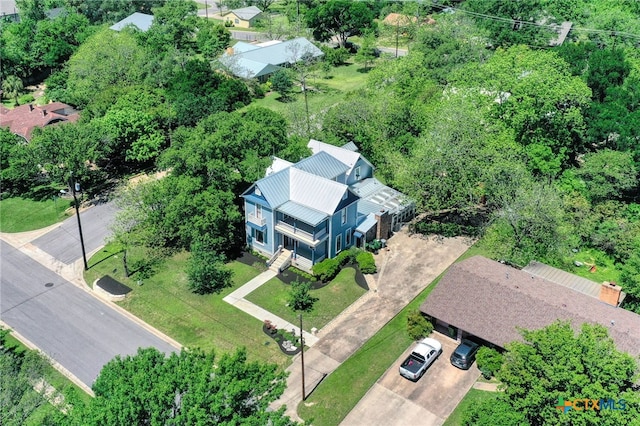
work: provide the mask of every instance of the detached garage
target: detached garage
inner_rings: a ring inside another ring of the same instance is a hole
[[[540,329],[558,320],[570,321],[576,330],[584,323],[600,324],[607,328],[618,349],[636,357],[640,355],[640,315],[618,307],[623,295],[620,287],[612,283],[599,284],[533,261],[526,269],[520,270],[480,256],[475,256],[452,265],[420,308],[423,313],[431,318],[437,330],[457,339],[469,336],[501,348],[511,341],[522,339],[517,329]]]

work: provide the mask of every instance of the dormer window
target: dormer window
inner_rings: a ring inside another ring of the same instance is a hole
[[[354,173],[356,181],[357,180],[359,180],[361,176],[360,166],[356,167]]]
[[[255,190],[254,192],[256,196],[260,196],[262,195],[260,190],[256,185]]]

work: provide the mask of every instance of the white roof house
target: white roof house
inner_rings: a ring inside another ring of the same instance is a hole
[[[136,12],[111,26],[110,29],[117,31],[120,31],[126,27],[131,25],[143,32],[146,32],[151,26],[155,16]]]
[[[271,41],[258,44],[253,44],[242,42],[238,42],[222,56],[220,60],[225,66],[229,68],[234,75],[244,78],[259,78],[273,73],[281,67],[298,62],[306,55],[311,55],[314,59],[323,55],[322,51],[305,38],[300,37],[295,39],[284,41]]]

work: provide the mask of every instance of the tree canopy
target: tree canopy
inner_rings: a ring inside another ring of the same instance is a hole
[[[247,361],[246,351],[241,349],[232,354],[217,356],[210,352],[192,349],[166,355],[152,348],[138,349],[137,355],[118,356],[104,366],[93,386],[95,397],[86,406],[76,405],[68,417],[69,424],[86,425],[183,424],[232,425],[243,424],[258,425],[271,424],[279,426],[295,425],[284,413],[284,407],[276,411],[268,411],[269,404],[281,395],[286,385],[284,372],[279,372],[276,365]]]
[[[638,371],[637,361],[629,354],[618,351],[604,326],[583,324],[577,335],[569,323],[559,322],[539,330],[522,330],[523,341],[508,344],[501,369],[495,375],[500,380],[505,391],[498,394],[497,400],[473,406],[466,415],[464,425],[551,424],[576,424],[613,425],[632,424],[640,415],[639,405],[640,397],[633,389],[634,380]],[[572,409],[565,411],[556,407],[564,402],[584,399],[595,400],[614,400],[618,408],[624,400],[625,410],[608,410],[601,405],[599,410],[593,409],[582,410]]]
[[[345,0],[329,0],[328,2],[319,4],[309,9],[306,13],[305,18],[308,26],[313,29],[313,34],[316,39],[320,41],[328,41],[335,37],[340,45],[344,47],[347,41],[348,37],[360,34],[364,29],[369,28],[373,25],[374,14],[366,2],[353,2]]]

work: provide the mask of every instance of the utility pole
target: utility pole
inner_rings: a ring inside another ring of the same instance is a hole
[[[302,401],[306,401],[305,388],[305,384],[304,363],[304,347],[303,328],[303,324],[302,315],[301,313],[299,314],[300,320],[300,337],[301,353],[302,375]]]
[[[79,209],[79,203],[76,195],[76,191],[80,191],[80,184],[74,181],[72,176],[69,181],[73,196],[74,200],[74,203],[78,225],[81,246],[84,265],[84,269],[85,271],[89,269],[88,266],[85,249],[82,229],[80,216]]]

